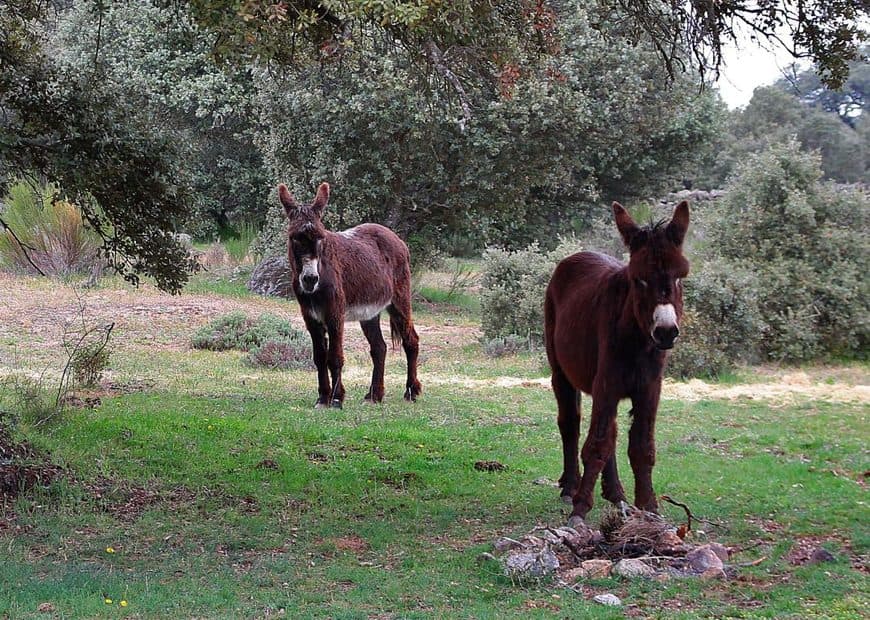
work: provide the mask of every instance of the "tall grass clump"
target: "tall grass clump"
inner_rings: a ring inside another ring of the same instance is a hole
[[[234,234],[225,238],[222,242],[230,258],[236,263],[241,263],[250,258],[254,263],[258,259],[255,255],[253,244],[259,233],[258,229],[254,224],[246,222],[237,229]]]
[[[34,274],[41,272],[47,276],[60,277],[92,272],[102,263],[98,252],[102,242],[97,234],[85,227],[79,209],[72,203],[55,199],[56,189],[50,185],[39,187],[21,181],[11,185],[7,194],[3,199],[2,218],[8,228],[0,231],[0,264],[7,269]]]

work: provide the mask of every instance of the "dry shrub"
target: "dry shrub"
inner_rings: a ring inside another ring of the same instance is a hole
[[[99,255],[101,240],[97,234],[85,227],[78,207],[70,202],[53,199],[57,191],[50,185],[36,188],[25,182],[18,182],[11,186],[8,194],[4,199],[5,206],[1,215],[8,228],[0,233],[0,262],[8,268],[34,274],[41,272],[45,275],[59,277],[85,273],[100,273],[103,262]]]

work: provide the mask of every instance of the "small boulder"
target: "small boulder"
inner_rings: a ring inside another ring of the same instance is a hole
[[[808,561],[808,564],[816,564],[835,561],[835,556],[831,552],[826,549],[822,547],[818,547],[818,548],[814,550]]]
[[[642,561],[638,559],[623,559],[612,566],[612,574],[627,578],[651,577],[656,573],[655,569]]]
[[[697,573],[703,573],[708,570],[715,569],[723,570],[724,566],[722,561],[715,551],[708,545],[703,545],[690,551],[685,555],[691,569]]]
[[[508,577],[521,580],[542,578],[552,574],[559,568],[559,561],[553,552],[548,549],[544,549],[539,552],[512,552],[505,556],[503,561],[504,571]]]
[[[723,563],[728,561],[729,557],[729,553],[728,548],[723,545],[715,542],[708,545],[712,551],[716,554]]]
[[[502,554],[511,550],[524,548],[524,544],[519,541],[506,537],[499,537],[493,544],[494,551],[498,554]]]
[[[583,570],[585,578],[602,578],[610,576],[614,564],[609,560],[597,559],[593,559],[591,560],[587,560],[581,563],[580,568]]]
[[[617,607],[622,605],[622,601],[616,596],[610,593],[606,593],[604,594],[600,594],[593,597],[594,601],[600,604],[608,606],[615,606]]]
[[[564,543],[570,545],[577,547],[582,547],[588,545],[594,536],[594,531],[587,526],[578,530],[572,527],[563,526],[554,529],[554,533],[561,538]]]
[[[294,298],[292,283],[292,275],[287,256],[273,256],[266,258],[258,265],[253,270],[247,285],[248,289],[255,293],[265,296],[275,296],[290,299]]]
[[[700,574],[701,579],[708,580],[723,580],[727,578],[726,574],[722,568],[711,568]]]

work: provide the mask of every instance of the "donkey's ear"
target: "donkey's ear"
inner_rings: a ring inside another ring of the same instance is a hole
[[[278,186],[278,194],[279,200],[284,208],[285,211],[288,216],[294,211],[298,210],[299,206],[295,199],[286,186],[283,183]]]
[[[689,223],[689,209],[688,202],[684,200],[678,204],[674,211],[672,218],[666,229],[666,233],[669,239],[678,247],[682,245]]]
[[[619,202],[613,202],[612,207],[616,225],[626,246],[631,249],[632,241],[640,229],[635,223],[625,208]]]
[[[311,207],[321,216],[329,200],[330,188],[329,183],[323,182],[319,186],[314,200]]]

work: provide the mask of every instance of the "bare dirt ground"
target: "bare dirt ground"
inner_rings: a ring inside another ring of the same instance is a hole
[[[86,290],[46,280],[0,272],[0,351],[18,344],[30,354],[49,353],[62,345],[64,326],[74,329],[80,323],[83,311],[90,325],[114,322],[116,339],[125,348],[140,348],[168,350],[186,350],[189,346],[189,336],[199,327],[224,314],[240,311],[253,315],[269,313],[289,319],[299,330],[305,330],[297,303],[275,298],[234,298],[225,296],[183,293],[179,295],[169,295],[146,285],[136,288],[123,285]],[[431,352],[478,341],[479,331],[473,326],[426,322],[417,320],[417,330]],[[349,350],[368,351],[368,345],[359,328],[348,325],[345,345]],[[382,328],[389,343],[389,321],[383,320]],[[0,357],[0,370],[10,365]]]
[[[301,330],[304,326],[296,303],[274,298],[234,298],[225,296],[194,294],[168,295],[146,285],[136,289],[123,285],[87,290],[36,278],[0,273],[0,353],[19,347],[29,355],[41,352],[47,355],[62,345],[63,325],[75,326],[80,321],[82,305],[89,323],[115,322],[116,334],[123,334],[122,346],[137,349],[187,350],[192,331],[215,318],[234,310],[251,314],[272,313],[287,318]],[[736,384],[717,384],[695,379],[686,382],[666,381],[663,398],[691,401],[706,399],[761,399],[776,404],[787,404],[799,399],[816,399],[834,402],[870,403],[870,374],[862,366],[818,367],[788,370],[771,366],[753,368],[751,382]],[[429,357],[447,348],[462,347],[480,341],[480,331],[475,325],[457,325],[423,316],[417,318],[417,328]],[[472,379],[456,374],[443,373],[427,376],[429,385],[456,385],[468,388],[507,387],[527,387],[549,389],[549,377],[519,377],[505,376],[488,379]],[[346,331],[346,347],[363,353],[369,349],[359,329],[349,325]],[[0,372],[9,369],[11,362],[3,359],[0,355]],[[389,330],[385,320],[382,328]]]

